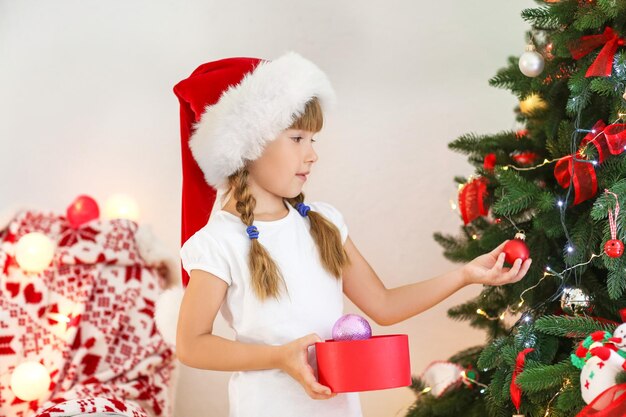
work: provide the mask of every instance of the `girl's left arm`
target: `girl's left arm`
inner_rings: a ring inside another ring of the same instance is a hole
[[[503,248],[506,241],[490,252],[480,256],[459,268],[424,281],[417,282],[399,287],[387,289],[375,272],[361,254],[348,236],[344,246],[351,263],[344,268],[342,276],[344,293],[353,303],[378,324],[384,326],[392,325],[414,316],[434,306],[468,284],[503,285],[521,280],[528,270],[532,261],[530,258],[522,263],[518,258],[511,268],[503,268],[504,260]]]

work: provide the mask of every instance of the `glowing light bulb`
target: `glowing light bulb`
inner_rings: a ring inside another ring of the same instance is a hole
[[[570,253],[574,251],[574,248],[572,246],[568,246],[567,249],[568,252]]]
[[[11,389],[15,395],[17,397],[24,401],[32,401],[40,398],[47,393],[51,382],[50,376],[46,368],[38,362],[33,361],[29,361],[21,364],[16,367],[11,375],[10,384]]]
[[[105,216],[109,219],[127,219],[135,221],[138,221],[139,215],[139,209],[135,200],[131,197],[124,194],[115,194],[108,199],[105,204]]]
[[[50,264],[54,255],[55,246],[54,242],[44,234],[39,232],[32,232],[24,235],[19,239],[15,249],[15,258],[18,264],[24,271],[37,273],[46,269]]]

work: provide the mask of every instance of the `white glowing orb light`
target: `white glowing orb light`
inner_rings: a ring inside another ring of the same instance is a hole
[[[51,380],[49,373],[43,365],[37,362],[32,361],[28,361],[17,366],[12,373],[10,381],[10,386],[15,396],[24,401],[32,401],[38,399],[47,394],[50,386]]]
[[[15,249],[15,254],[16,260],[21,269],[28,272],[41,272],[49,266],[54,256],[55,244],[45,234],[38,232],[32,232],[22,236],[17,243]]]
[[[105,216],[109,219],[127,219],[135,221],[138,221],[139,217],[139,210],[138,205],[134,199],[130,196],[125,194],[114,194],[105,202]]]

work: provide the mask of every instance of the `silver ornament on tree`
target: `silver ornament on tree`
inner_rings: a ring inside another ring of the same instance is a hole
[[[544,58],[541,54],[537,52],[533,44],[528,44],[526,47],[526,51],[520,56],[519,61],[519,68],[521,72],[525,75],[529,77],[535,77],[541,74],[544,68],[545,62]]]
[[[560,301],[562,310],[567,314],[574,315],[578,315],[586,313],[591,313],[593,309],[592,299],[586,292],[579,288],[567,288],[563,290]]]

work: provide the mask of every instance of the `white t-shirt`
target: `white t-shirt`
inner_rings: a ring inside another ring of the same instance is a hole
[[[324,269],[319,258],[318,251],[310,233],[309,217],[303,217],[291,204],[285,203],[289,209],[287,217],[273,221],[253,221],[259,232],[258,240],[266,249],[281,271],[289,294],[283,289],[280,301],[270,298],[263,302],[259,301],[251,288],[248,261],[250,242],[245,225],[237,216],[220,209],[214,211],[206,225],[187,240],[180,251],[183,267],[189,274],[193,268],[212,273],[229,284],[225,299],[219,311],[236,333],[235,340],[242,342],[281,345],[315,332],[324,340],[331,339],[333,324],[343,315],[343,301],[342,280],[334,277]],[[315,400],[309,397],[302,386],[288,374],[278,369],[234,372],[229,380],[229,417],[362,417],[359,393],[340,393],[328,400]],[[305,203],[336,225],[340,232],[343,244],[347,240],[348,229],[341,213],[333,206],[324,202]],[[314,346],[310,346],[308,360],[317,375],[317,368]]]

